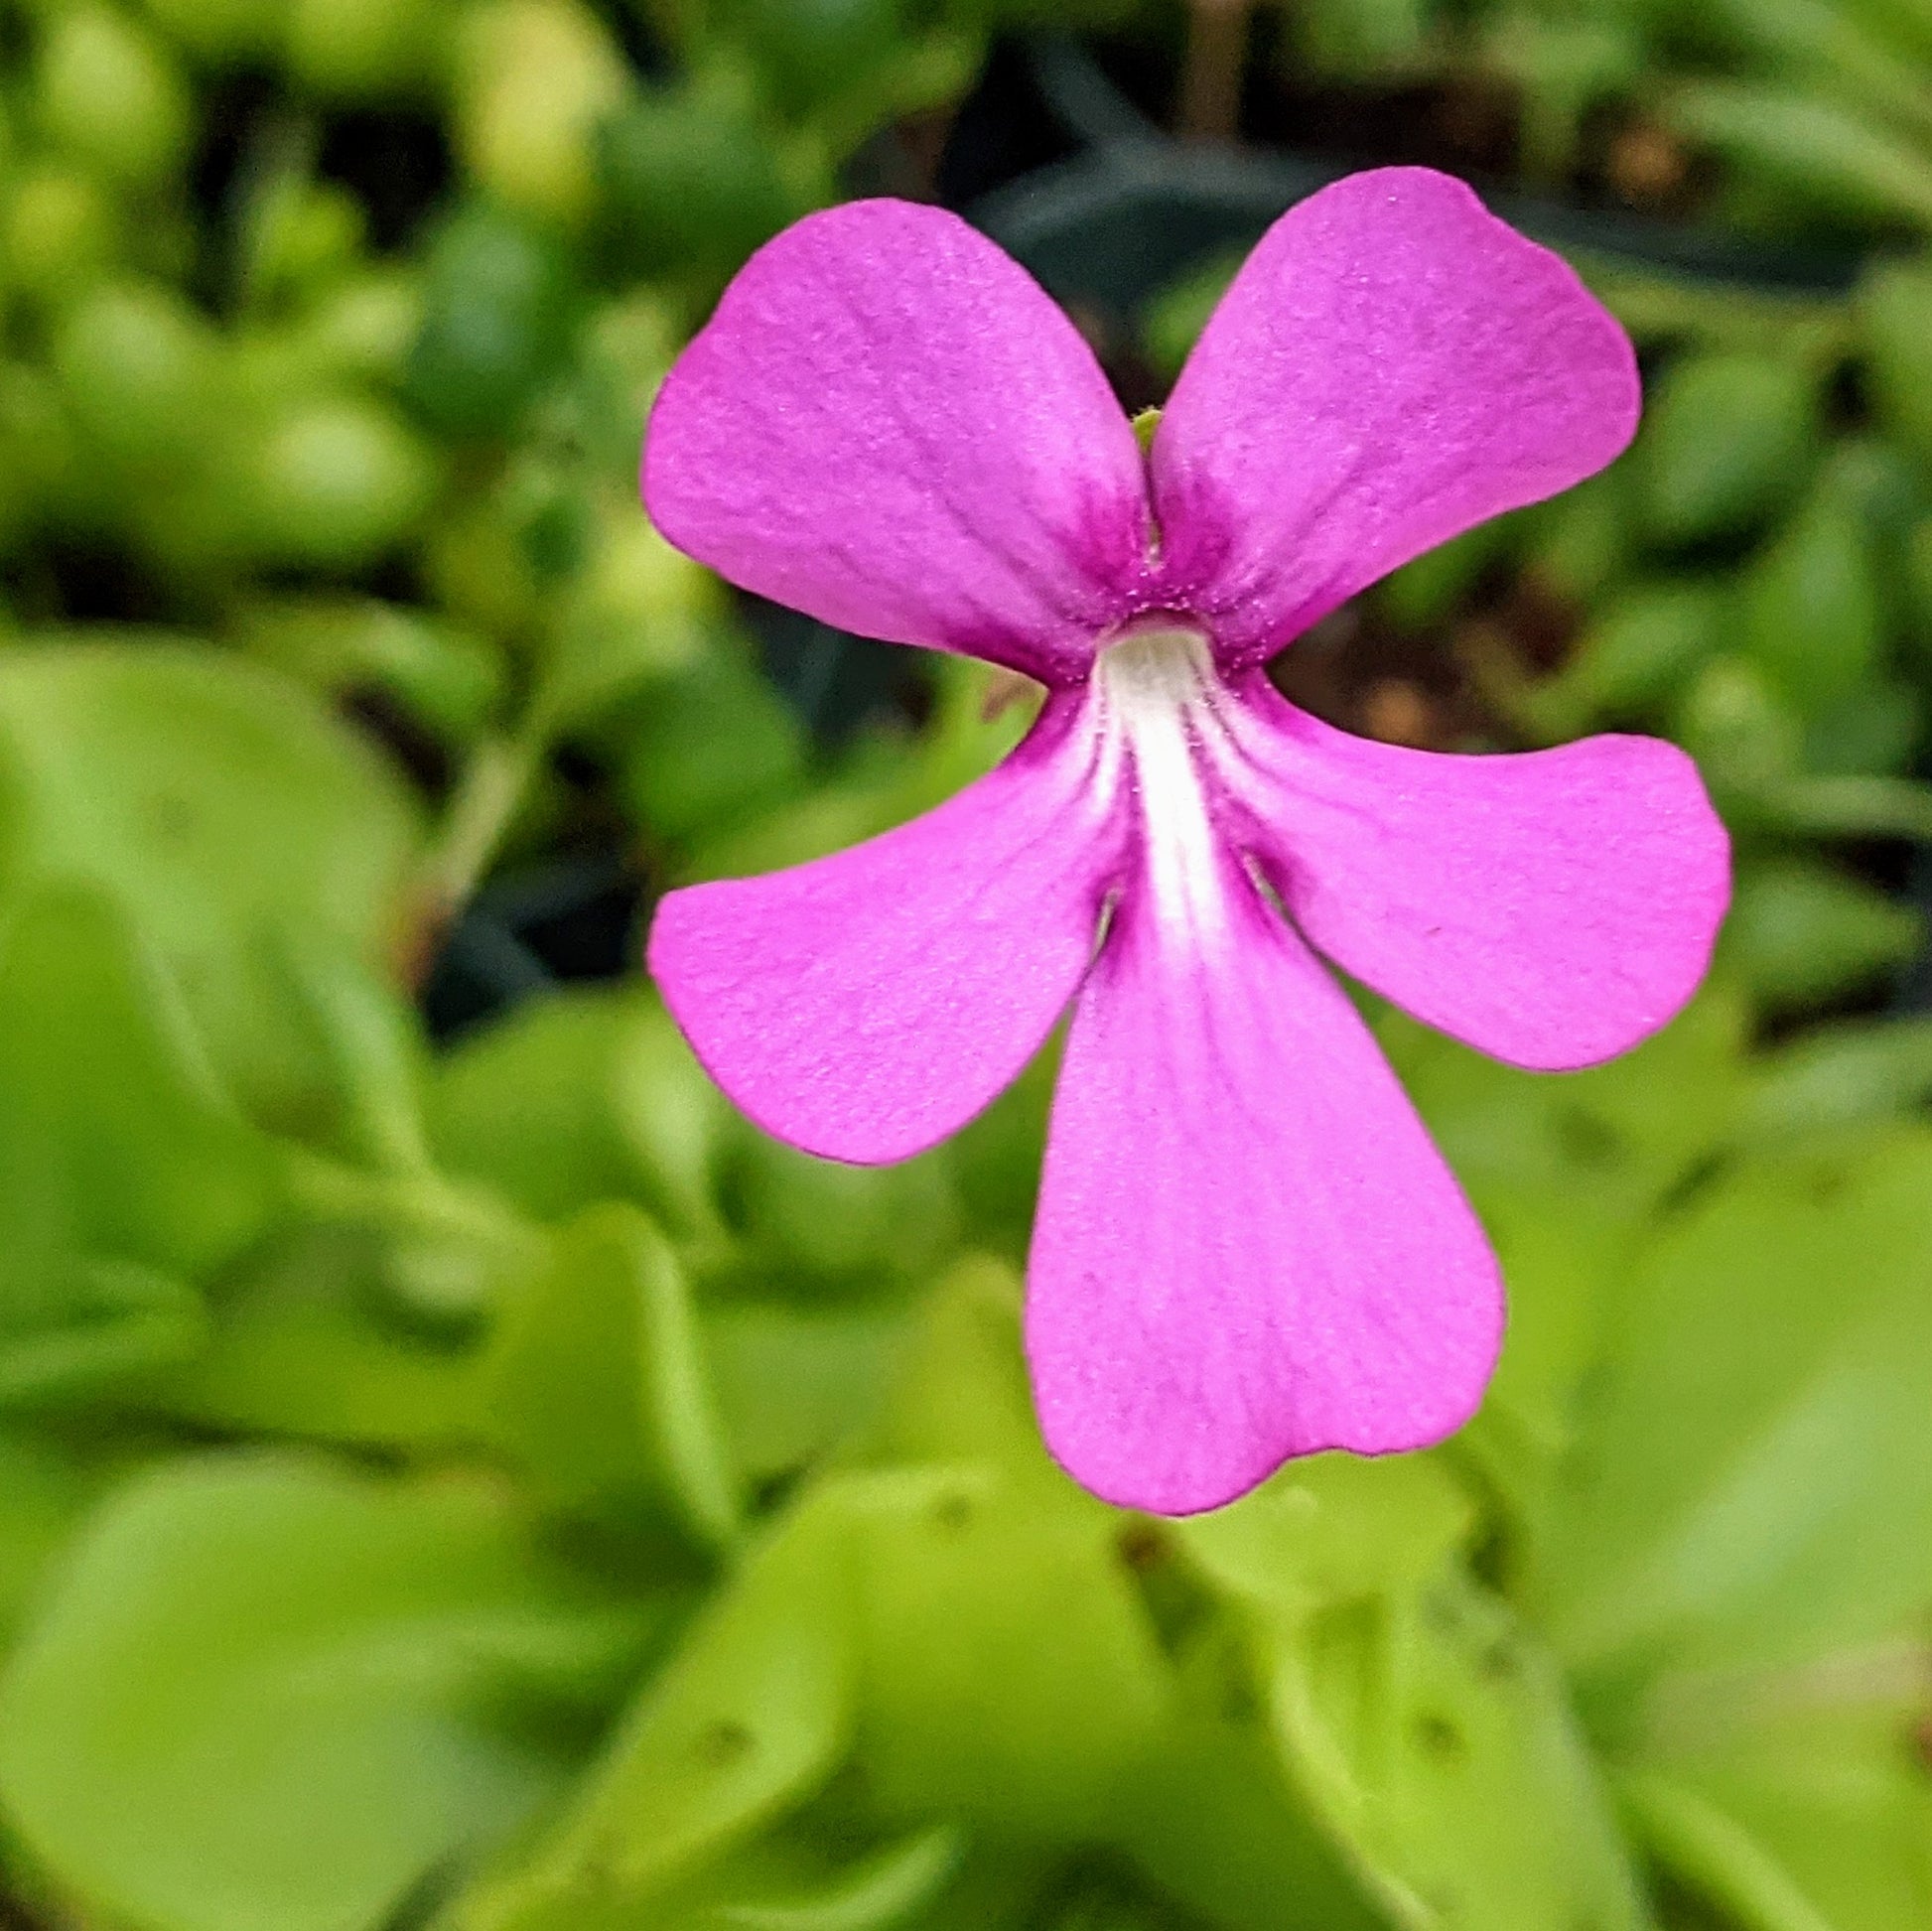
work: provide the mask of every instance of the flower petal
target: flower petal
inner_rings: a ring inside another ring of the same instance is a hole
[[[1354,1009],[1313,957],[1229,862],[1219,947],[1176,943],[1147,892],[1131,890],[1079,998],[1055,1102],[1029,1274],[1027,1341],[1046,1444],[1074,1477],[1112,1502],[1177,1515],[1214,1507],[1243,1493],[1290,1456],[1335,1447],[1380,1453],[1440,1441],[1474,1411],[1497,1356],[1503,1322],[1499,1275],[1478,1223]]]
[[[1136,439],[1090,349],[1040,288],[990,240],[938,207],[879,200],[836,207],[804,218],[753,256],[666,379],[649,419],[642,483],[648,513],[668,540],[741,586],[860,634],[974,653],[1055,683],[1074,680],[1091,661],[1094,637],[1120,617],[1146,558],[1149,527],[1144,469]]]
[[[1289,705],[1255,672],[1217,713],[1243,756],[1226,765],[1251,849],[1307,938],[1330,959],[1422,1020],[1496,1057],[1536,1070],[1575,1070],[1622,1052],[1672,1019],[1702,982],[1729,897],[1728,839],[1691,759],[1674,745],[1638,736],[1600,736],[1548,752],[1480,757],[1435,755],[1353,738]]]
[[[1464,185],[1425,169],[1390,169],[1353,176],[1298,205],[1259,243],[1208,323],[1165,410],[1152,456],[1170,601],[1208,621],[1223,664],[1268,656],[1356,592],[1410,559],[1490,516],[1561,491],[1606,465],[1629,443],[1641,401],[1633,353],[1621,330],[1562,261],[1490,216]]]
[[[674,891],[658,905],[647,960],[674,1017],[717,1083],[761,1128],[815,1155],[862,1164],[893,1162],[919,1153],[965,1124],[1013,1080],[1042,1043],[1087,970],[1119,840],[1101,765],[1104,752],[1072,697],[1049,705],[1028,739],[1003,764],[931,813],[850,850],[782,873]]]

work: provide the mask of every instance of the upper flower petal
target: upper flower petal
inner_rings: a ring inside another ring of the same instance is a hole
[[[1338,964],[1422,1020],[1499,1058],[1536,1070],[1577,1069],[1622,1052],[1672,1018],[1702,981],[1729,897],[1728,841],[1691,759],[1674,745],[1642,737],[1600,736],[1552,751],[1483,757],[1434,755],[1353,738],[1285,703],[1256,671],[1213,714],[1226,739],[1219,765],[1244,824],[1241,833],[1308,939]]]
[[[1050,703],[1028,740],[999,767],[929,814],[862,845],[787,872],[674,891],[657,907],[647,959],[670,1010],[716,1082],[760,1127],[808,1152],[857,1164],[895,1161],[919,1153],[964,1125],[1015,1078],[1051,1030],[1090,963],[1098,921],[1121,842],[1103,764],[1105,750],[1083,726],[1076,700]]]
[[[1006,254],[954,215],[934,207],[879,200],[839,207],[803,219],[753,256],[666,379],[650,415],[642,483],[648,513],[671,542],[741,586],[863,635],[966,651],[1058,683],[1078,678],[1091,660],[1094,637],[1119,617],[1145,563],[1149,527],[1144,469],[1135,437],[1090,349],[1041,289]]]
[[[1292,1455],[1336,1447],[1374,1453],[1429,1445],[1457,1427],[1476,1408],[1501,1342],[1499,1274],[1477,1221],[1351,1004],[1230,861],[1215,881],[1221,907],[1211,941],[1177,940],[1153,892],[1131,887],[1079,999],[1056,1094],[1029,1274],[1026,1334],[1043,1432],[1053,1453],[1076,1479],[1119,1505],[1185,1514],[1231,1501]]]
[[[1484,519],[1565,489],[1612,461],[1633,435],[1641,400],[1634,358],[1624,334],[1564,263],[1489,215],[1466,186],[1425,169],[1390,169],[1353,176],[1298,205],[1259,243],[1214,313],[1172,394],[1152,451],[1155,499],[1171,596],[1209,622],[1223,663],[1264,657],[1386,572]]]

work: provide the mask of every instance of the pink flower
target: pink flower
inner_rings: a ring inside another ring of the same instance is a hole
[[[1728,845],[1690,760],[1667,743],[1613,735],[1528,756],[1442,757],[1352,739],[1283,701],[1263,673],[1271,655],[1385,572],[1485,518],[1562,490],[1613,460],[1632,436],[1641,397],[1628,342],[1563,263],[1490,217],[1465,187],[1424,170],[1352,177],[1286,214],[1247,260],[1178,380],[1146,460],[1088,347],[1035,284],[991,243],[943,210],[883,201],[834,208],[794,225],[750,261],[661,389],[642,472],[647,509],[667,538],[739,585],[859,633],[988,658],[1047,686],[1037,725],[1007,762],[920,821],[796,871],[673,892],[658,909],[648,962],[674,1015],[719,1085],[763,1129],[812,1153],[857,1164],[903,1160],[958,1129],[1011,1082],[1072,1004],[1030,1261],[1026,1336],[1045,1441],[1074,1477],[1113,1502],[1178,1514],[1227,1502],[1292,1456],[1333,1447],[1374,1453],[1433,1444],[1473,1413],[1498,1353],[1504,1315],[1498,1270],[1473,1212],[1319,952],[1424,1021],[1521,1067],[1577,1068],[1621,1052],[1670,1019],[1700,982],[1728,897]]]

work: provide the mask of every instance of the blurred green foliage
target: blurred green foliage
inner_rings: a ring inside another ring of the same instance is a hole
[[[641,979],[547,990],[449,1046],[428,1038],[417,1001],[431,959],[480,887],[602,841],[657,888],[838,848],[925,809],[1003,755],[1025,723],[969,664],[924,666],[918,699],[829,745],[770,682],[737,605],[646,526],[632,479],[653,386],[748,250],[856,182],[907,183],[1001,32],[1089,27],[1145,72],[1173,48],[1178,9],[1112,0],[3,0],[0,42],[0,1877],[21,1921],[121,1931],[1891,1931],[1932,1920],[1932,1020],[1881,1016],[1926,936],[1897,875],[1932,830],[1924,739],[1932,666],[1932,8],[1923,0],[1260,0],[1257,80],[1359,102],[1504,103],[1508,168],[1533,186],[1871,252],[1848,296],[1714,291],[1609,257],[1579,262],[1635,334],[1653,379],[1639,446],[1604,479],[1418,561],[1345,617],[1366,678],[1328,693],[1343,720],[1471,750],[1629,726],[1674,734],[1699,755],[1737,839],[1738,897],[1713,983],[1676,1025],[1622,1063],[1565,1079],[1509,1072],[1379,1010],[1374,1023],[1504,1256],[1513,1326],[1490,1402],[1444,1449],[1383,1463],[1319,1456],[1212,1517],[1158,1523],[1093,1502],[1046,1461],[1028,1403],[1016,1316],[1054,1051],[950,1146],[896,1171],[838,1169],[769,1143],[724,1105]],[[1232,264],[1148,293],[1136,352],[1176,367]]]

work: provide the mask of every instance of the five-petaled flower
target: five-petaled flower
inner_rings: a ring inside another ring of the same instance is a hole
[[[1440,756],[1352,739],[1285,702],[1264,674],[1269,657],[1384,573],[1483,519],[1563,490],[1614,459],[1634,433],[1640,389],[1628,341],[1564,264],[1491,217],[1463,186],[1424,170],[1359,174],[1298,206],[1258,245],[1209,322],[1145,454],[1088,347],[1033,280],[948,212],[886,201],[811,215],[753,257],[662,386],[645,441],[644,500],[664,536],[738,585],[868,636],[975,654],[1046,686],[1037,724],[1006,762],[929,815],[854,849],[782,874],[674,891],[657,910],[648,961],[674,1015],[719,1085],[762,1128],[814,1154],[862,1164],[907,1158],[959,1128],[1010,1083],[1072,1005],[1030,1259],[1025,1332],[1044,1438],[1067,1470],[1107,1499],[1173,1514],[1225,1503],[1293,1455],[1332,1447],[1377,1453],[1434,1443],[1470,1416],[1495,1362],[1503,1324],[1500,1278],[1479,1223],[1321,954],[1420,1019],[1521,1067],[1573,1069],[1619,1053],[1671,1018],[1701,980],[1728,896],[1728,846],[1689,759],[1664,742],[1612,735],[1531,755]]]

